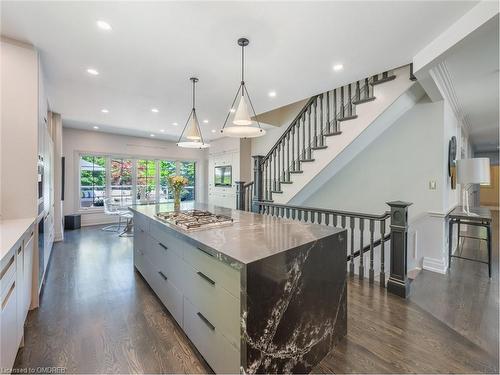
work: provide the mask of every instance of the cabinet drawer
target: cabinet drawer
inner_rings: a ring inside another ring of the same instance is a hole
[[[183,264],[184,262],[178,254],[172,248],[167,246],[151,237],[150,240],[150,251],[146,255],[150,262],[157,267],[159,271],[161,271],[175,284],[180,287],[183,282]]]
[[[164,224],[155,221],[151,221],[150,229],[150,233],[153,238],[159,243],[165,246],[170,250],[176,252],[180,258],[183,258],[183,254],[190,245],[184,241],[177,238],[172,234],[168,233],[171,229],[166,228]]]
[[[240,300],[236,298],[223,288],[215,281],[201,271],[193,268],[186,263],[185,267],[183,288],[185,297],[189,299],[191,303],[199,309],[201,313],[218,327],[219,332],[223,334],[235,347],[239,348],[240,344]]]
[[[138,227],[142,229],[147,232],[149,231],[149,227],[150,219],[140,214],[134,213],[133,221],[134,223],[134,229]]]
[[[152,289],[172,315],[181,326],[183,325],[183,297],[179,290],[165,273],[166,272],[160,270],[158,266],[151,263],[146,256],[144,263],[145,272],[147,276],[145,276]]]
[[[0,341],[0,368],[4,368],[8,369],[13,367],[19,343],[17,339],[18,332],[17,331],[17,293],[15,280],[15,276],[8,285],[4,293],[1,294],[0,303],[1,310],[0,321],[1,330]]]
[[[222,287],[239,300],[240,298],[240,272],[220,261],[209,253],[199,248],[191,247],[184,253],[184,260],[198,271],[200,271],[211,279],[215,281],[218,286]]]
[[[184,331],[208,363],[216,373],[239,373],[240,365],[240,356],[239,352],[224,336],[220,334],[218,327],[203,315],[188,299],[184,298]]]

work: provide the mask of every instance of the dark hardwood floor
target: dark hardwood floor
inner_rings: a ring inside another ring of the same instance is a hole
[[[132,238],[118,238],[115,234],[101,231],[96,227],[88,227],[81,230],[67,232],[65,242],[55,244],[40,308],[29,313],[25,338],[25,346],[19,351],[15,365],[18,370],[41,367],[62,367],[69,373],[204,373],[211,371],[146,283],[132,268]],[[348,299],[348,335],[314,371],[326,373],[458,373],[499,372],[494,358],[478,344],[465,337],[413,302],[387,294],[386,290],[349,278]]]
[[[451,269],[445,276],[425,270],[420,273],[412,285],[410,300],[452,328],[489,352],[498,362],[499,348],[499,240],[498,236],[499,222],[499,211],[492,211],[492,279],[488,278],[488,268],[486,264],[473,262],[452,257]],[[459,250],[462,256],[479,259],[487,260],[487,249],[486,242],[468,238],[462,241]],[[471,226],[467,227],[462,226],[462,233],[471,236],[485,238],[485,229]]]

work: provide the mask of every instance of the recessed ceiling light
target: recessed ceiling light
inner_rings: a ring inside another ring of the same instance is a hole
[[[237,111],[233,108],[231,108],[230,111],[231,113],[235,113],[233,112]]]
[[[277,95],[275,91],[270,91],[268,94],[269,97],[276,97],[276,95]]]
[[[216,133],[216,130],[214,129],[211,130],[212,133]]]
[[[107,109],[101,109],[101,112],[104,113],[109,113],[109,110]]]
[[[97,126],[93,126],[93,129],[97,130],[100,128]]]
[[[204,121],[203,119],[203,123],[209,123],[209,120],[205,119]]]
[[[97,25],[100,29],[108,31],[112,29],[111,25],[108,23],[104,21],[100,20],[99,19],[96,23]]]
[[[333,66],[333,70],[335,71],[339,71],[343,69],[343,65],[341,64],[337,64]]]
[[[160,129],[160,133],[161,131],[162,133],[166,131],[164,129]]]
[[[156,108],[152,108],[151,110],[153,113],[157,113],[160,111]]]
[[[155,134],[150,134],[150,137],[155,137]]]
[[[99,75],[99,73],[96,69],[90,68],[87,69],[87,73],[89,73],[91,75]]]
[[[171,124],[174,126],[178,126],[178,124],[179,123],[175,122]]]

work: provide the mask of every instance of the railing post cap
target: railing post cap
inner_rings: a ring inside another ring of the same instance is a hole
[[[385,203],[391,207],[399,207],[403,208],[406,207],[413,205],[412,204],[411,202],[399,201],[390,201]]]

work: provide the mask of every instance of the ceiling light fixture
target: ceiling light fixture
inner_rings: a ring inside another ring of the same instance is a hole
[[[101,112],[104,113],[109,113],[109,110],[107,109],[102,109]]]
[[[216,130],[214,129],[211,130],[212,133],[216,133]]]
[[[261,136],[265,134],[265,130],[262,129],[258,120],[250,97],[244,81],[244,48],[249,44],[249,40],[245,38],[239,38],[237,44],[242,47],[241,68],[241,82],[230,108],[234,108],[234,105],[240,93],[242,94],[232,122],[235,125],[226,127],[227,122],[232,111],[229,111],[221,131],[225,135],[229,137],[244,138],[252,138]],[[247,100],[247,99],[258,127],[252,126],[253,122],[249,114]]]
[[[277,93],[274,91],[270,91],[268,94],[268,96],[272,98],[276,97]]]
[[[93,126],[93,129],[97,130],[100,128],[97,126]]]
[[[110,24],[104,21],[100,20],[99,19],[96,23],[99,28],[103,30],[109,31],[113,29],[112,28]]]
[[[205,119],[204,121],[203,119],[203,123],[209,123],[209,120]]]
[[[178,124],[179,123],[175,122],[171,124],[174,126],[178,126]]]
[[[333,66],[333,70],[335,71],[339,71],[343,69],[343,65],[341,64],[337,64]]]
[[[155,137],[155,134],[150,134],[150,137]]]
[[[164,129],[160,129],[160,132],[164,133],[166,131]]]
[[[189,79],[192,81],[192,109],[189,115],[185,126],[181,134],[177,143],[178,147],[189,148],[206,148],[210,145],[204,142],[199,123],[196,112],[195,105],[195,84],[199,81],[198,78],[193,77]],[[184,134],[186,140],[183,141]]]
[[[156,108],[152,108],[151,110],[153,113],[157,113],[160,111]]]
[[[99,75],[99,73],[96,69],[90,68],[88,68],[87,71],[88,74],[96,76],[97,75]]]

